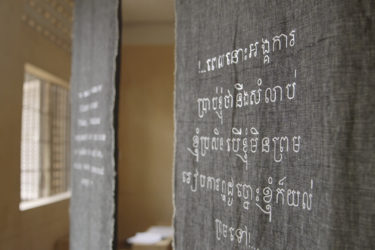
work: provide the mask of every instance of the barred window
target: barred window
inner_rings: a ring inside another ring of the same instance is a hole
[[[69,155],[70,149],[70,115],[69,92],[68,84],[50,74],[45,72],[30,65],[26,65],[23,88],[22,128],[21,149],[21,199],[20,210],[26,209],[36,201],[41,201],[49,203],[50,197],[55,198],[69,191],[70,163],[70,159]]]

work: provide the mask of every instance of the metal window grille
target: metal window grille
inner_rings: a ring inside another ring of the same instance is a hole
[[[21,149],[21,201],[28,201],[46,197],[65,192],[69,190],[69,185],[70,169],[69,165],[70,139],[70,126],[69,92],[68,88],[40,78],[30,73],[26,73],[23,88],[22,134]]]

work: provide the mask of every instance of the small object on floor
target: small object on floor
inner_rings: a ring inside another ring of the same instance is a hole
[[[136,233],[136,235],[128,239],[127,241],[132,244],[140,244],[149,245],[154,244],[162,240],[162,236],[160,234],[149,232],[142,232],[140,233]]]
[[[127,239],[127,243],[132,245],[131,250],[168,250],[172,249],[173,228],[166,226],[151,226],[146,232],[142,232],[136,233],[136,235]]]

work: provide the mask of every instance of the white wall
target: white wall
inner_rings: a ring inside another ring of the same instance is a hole
[[[24,9],[22,0],[1,0],[0,6],[0,115],[0,196],[0,249],[9,250],[17,249],[40,250],[52,250],[56,239],[68,234],[69,226],[68,210],[69,204],[68,200],[25,211],[19,211],[20,193],[20,150],[22,95],[22,88],[25,62],[29,62],[67,81],[70,77],[70,56],[66,51],[61,49],[25,25],[21,20],[22,13]]]

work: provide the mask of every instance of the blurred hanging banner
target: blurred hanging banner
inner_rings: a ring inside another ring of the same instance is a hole
[[[375,248],[374,233],[375,203],[375,72],[375,6],[373,1],[334,0],[330,1],[212,1],[176,0],[177,25],[175,121],[176,133],[175,172],[175,213],[174,220],[176,249],[371,249]]]
[[[71,123],[72,127],[72,194],[70,212],[70,250],[103,250],[114,249],[115,227],[115,193],[116,181],[115,158],[114,113],[116,97],[116,63],[118,52],[119,29],[118,14],[119,0],[80,0],[75,2],[74,28],[73,39],[73,58],[71,87],[72,119]]]

